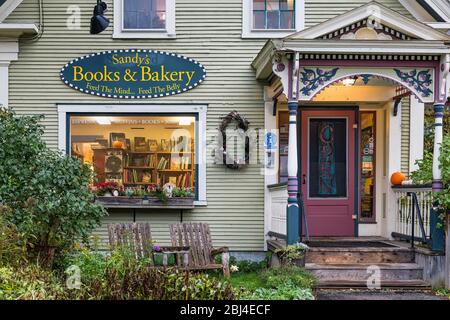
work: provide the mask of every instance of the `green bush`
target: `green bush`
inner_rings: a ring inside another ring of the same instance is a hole
[[[19,266],[26,263],[26,244],[22,237],[18,232],[16,226],[8,221],[8,217],[11,213],[10,209],[1,205],[0,206],[0,266]]]
[[[0,140],[2,144],[0,151],[0,203],[11,210],[10,221],[16,226],[19,233],[23,235],[31,252],[37,253],[37,257],[45,262],[51,263],[54,252],[69,248],[76,242],[87,238],[92,231],[100,224],[100,220],[106,213],[104,208],[94,203],[94,197],[89,191],[89,186],[94,177],[92,170],[78,160],[70,156],[63,155],[47,147],[42,139],[43,128],[39,123],[42,117],[36,116],[18,116],[10,110],[0,108]]]
[[[433,154],[434,153],[425,151],[423,159],[416,160],[415,164],[419,167],[418,168],[417,170],[412,172],[411,175],[411,179],[412,179],[414,183],[418,184],[431,183],[433,178],[432,176]]]
[[[27,266],[17,268],[9,267],[0,267],[0,300],[45,300],[64,299],[65,297],[64,287],[59,277],[55,274],[36,265],[25,265]]]
[[[312,290],[308,288],[302,288],[297,286],[291,282],[286,282],[281,284],[276,288],[260,288],[251,293],[244,297],[250,300],[314,300],[314,296]]]
[[[162,300],[213,300],[234,299],[238,297],[239,292],[226,282],[205,274],[193,274],[179,271],[175,269],[159,270],[161,269],[148,268],[148,261],[135,259],[127,248],[119,248],[114,250],[108,255],[86,249],[68,259],[67,264],[79,266],[81,273],[81,290],[74,289],[69,292],[69,296],[73,299],[113,299],[118,300],[139,299]]]
[[[296,266],[290,265],[283,266],[269,269],[261,274],[261,277],[266,286],[272,288],[277,288],[281,284],[286,283],[290,283],[298,287],[310,289],[314,287],[316,283],[315,277],[304,269]]]

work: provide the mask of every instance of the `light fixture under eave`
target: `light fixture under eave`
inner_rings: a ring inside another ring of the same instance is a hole
[[[351,77],[353,78],[347,78],[342,81],[342,83],[346,86],[353,86],[355,83],[357,79],[356,77]]]
[[[91,17],[90,32],[92,34],[98,34],[105,30],[109,25],[110,21],[103,15],[107,8],[107,4],[101,0],[97,0],[97,4],[94,8],[93,15],[92,19]]]

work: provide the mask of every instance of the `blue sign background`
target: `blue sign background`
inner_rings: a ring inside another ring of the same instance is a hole
[[[123,50],[114,50],[96,53],[75,59],[66,64],[61,70],[60,77],[64,83],[74,89],[84,93],[104,97],[113,98],[138,99],[164,97],[185,92],[194,88],[203,82],[206,76],[206,72],[203,66],[193,59],[173,53],[143,49],[125,49]]]

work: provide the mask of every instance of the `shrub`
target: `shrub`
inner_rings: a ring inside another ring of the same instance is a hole
[[[77,241],[84,239],[100,224],[100,220],[106,213],[104,208],[94,203],[94,198],[88,189],[90,183],[94,178],[92,170],[75,158],[61,154],[48,148],[42,140],[43,128],[39,123],[42,117],[36,116],[18,116],[10,110],[0,109],[0,140],[2,144],[0,151],[0,203],[11,209],[10,222],[14,224],[27,242],[30,249],[38,254],[38,259],[51,263],[55,248],[59,251],[69,248]]]
[[[186,300],[190,299],[201,300],[214,300],[233,299],[238,297],[239,291],[234,289],[226,282],[202,273],[193,274],[172,269],[162,270],[148,267],[148,261],[134,259],[131,252],[125,248],[119,248],[112,251],[110,255],[106,255],[86,249],[82,249],[79,254],[72,257],[67,263],[79,266],[81,273],[82,290],[71,290],[69,294],[72,299],[113,299],[117,300],[134,299],[169,300]]]
[[[314,296],[311,289],[307,288],[301,288],[297,286],[291,282],[281,283],[277,288],[260,288],[249,294],[245,297],[246,299],[257,300],[314,300]]]
[[[11,211],[8,207],[0,205],[0,266],[7,266],[5,265],[17,266],[21,265],[26,262],[26,245],[21,236],[18,232],[16,226],[8,221],[8,217]]]
[[[431,183],[432,179],[432,171],[433,157],[433,153],[431,152],[426,151],[425,150],[423,159],[418,159],[415,163],[418,167],[419,168],[415,171],[411,173],[411,179],[412,179],[414,183],[418,184]]]
[[[63,299],[65,296],[64,288],[60,279],[56,274],[43,269],[37,265],[25,265],[27,266],[17,268],[9,267],[0,267],[0,300],[46,300]]]
[[[266,286],[272,288],[277,288],[280,284],[285,283],[290,283],[298,287],[310,289],[314,287],[316,283],[315,277],[304,269],[296,266],[290,265],[283,266],[269,269],[261,274],[261,277]]]

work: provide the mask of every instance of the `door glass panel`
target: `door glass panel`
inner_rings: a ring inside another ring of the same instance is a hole
[[[360,135],[361,143],[361,186],[360,184],[361,192],[361,209],[360,214],[361,221],[373,221],[375,217],[374,213],[375,197],[375,151],[376,147],[375,122],[375,112],[369,111],[365,112],[361,112],[360,115],[361,131]]]
[[[309,198],[334,198],[347,197],[347,119],[309,119],[309,172],[308,176]]]

